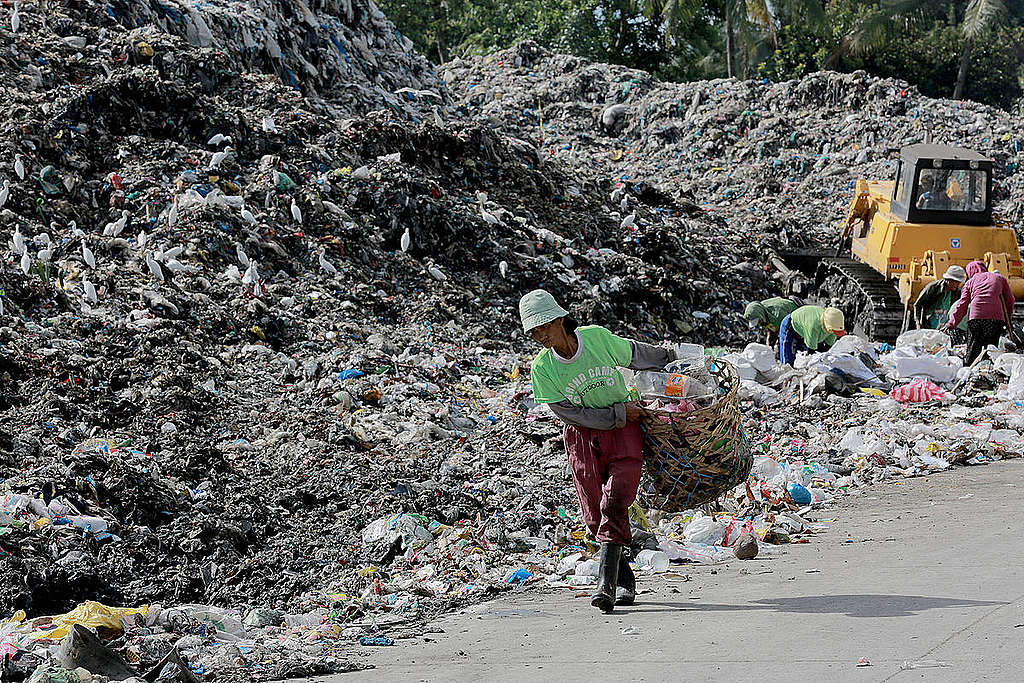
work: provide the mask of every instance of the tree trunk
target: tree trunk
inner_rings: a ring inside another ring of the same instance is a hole
[[[727,74],[730,79],[733,75],[733,30],[729,8],[727,4],[725,11],[726,37],[726,50]]]
[[[621,60],[621,56],[625,46],[626,39],[628,28],[628,16],[627,14],[629,6],[628,2],[621,1],[617,3],[619,11],[619,17],[617,29],[617,33],[614,45],[614,50],[615,56]]]
[[[957,80],[953,97],[954,100],[963,100],[971,54],[973,49],[974,42],[974,38],[968,38],[965,43],[960,60]]]

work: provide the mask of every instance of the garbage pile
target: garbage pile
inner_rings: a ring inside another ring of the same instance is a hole
[[[443,93],[367,2],[310,5],[352,58],[342,63],[293,41],[312,41],[313,30],[287,28],[310,17],[299,5],[284,1],[240,10],[214,1],[197,8],[166,4],[151,25],[142,6],[22,5],[2,10],[0,84],[6,106],[0,113],[0,617],[0,644],[17,674],[62,677],[56,657],[68,638],[36,637],[57,619],[92,629],[140,676],[169,654],[208,678],[275,678],[349,669],[351,647],[378,645],[416,631],[437,612],[521,585],[531,551],[550,561],[564,548],[583,551],[557,425],[529,413],[528,361],[536,347],[519,332],[515,305],[524,290],[542,285],[557,294],[582,321],[605,323],[639,338],[738,337],[746,290],[764,285],[755,242],[719,247],[685,237],[725,230],[721,223],[648,187],[593,181],[539,154],[535,146],[475,123],[451,121]],[[91,604],[144,611],[148,621],[98,628],[85,617]],[[529,540],[557,534],[559,543],[541,551]],[[317,67],[292,83],[300,57]],[[187,610],[187,617],[159,621],[168,610]],[[247,30],[268,50],[245,44]]]
[[[1024,158],[1018,118],[999,109],[972,102],[930,99],[902,80],[875,78],[861,71],[848,74],[822,72],[782,83],[725,79],[676,84],[660,82],[645,72],[550,52],[528,41],[489,56],[468,57],[445,64],[440,70],[456,102],[470,117],[539,145],[547,157],[566,161],[581,172],[627,185],[644,183],[727,221],[727,236],[758,240],[773,236],[789,250],[817,250],[835,243],[839,221],[844,217],[858,177],[893,179],[900,147],[927,141],[966,146],[995,159],[995,210],[1014,224],[1021,224],[1024,193]]]
[[[937,330],[914,330],[901,335],[894,348],[883,344],[880,349],[848,334],[828,352],[801,356],[793,369],[774,362],[767,347],[755,344],[729,356],[746,376],[744,388],[753,408],[749,416],[759,460],[754,463],[757,477],[781,486],[799,484],[809,492],[805,502],[827,501],[836,490],[903,476],[914,476],[947,469],[954,465],[976,465],[1024,455],[1024,419],[1019,412],[1024,395],[1024,356],[990,347],[981,361],[965,368],[947,335]],[[793,407],[784,413],[772,409],[772,405]]]
[[[527,368],[536,347],[519,332],[515,302],[528,288],[547,287],[580,318],[640,339],[741,344],[747,334],[740,313],[750,293],[767,288],[761,254],[785,242],[766,225],[736,223],[651,180],[610,178],[581,171],[589,163],[519,130],[503,135],[483,123],[460,120],[443,87],[369,2],[164,5],[101,5],[88,1],[55,7],[22,3],[0,11],[0,89],[7,104],[0,113],[0,646],[7,676],[59,681],[142,676],[147,680],[277,679],[358,668],[351,653],[417,633],[439,611],[529,584],[584,586],[595,564],[574,503],[557,421],[531,400]],[[774,552],[772,546],[814,532],[789,484],[800,483],[812,498],[843,487],[816,483],[841,452],[812,451],[822,468],[797,466],[796,433],[822,449],[845,436],[808,433],[840,399],[825,400],[809,370],[770,367],[761,354],[745,368],[753,437],[786,477],[765,464],[752,495],[771,498],[774,517],[755,520],[746,490],[728,498],[721,513],[636,511],[638,569],[664,572],[670,559],[711,562]],[[840,463],[855,485],[897,473],[850,437]],[[902,474],[933,467],[918,454],[918,441],[960,439],[954,431],[919,433]],[[892,357],[894,372],[935,362],[917,355]],[[1002,378],[980,365],[970,377],[978,391]],[[1000,404],[976,399],[964,415],[979,420]],[[986,458],[1009,451],[983,443]]]

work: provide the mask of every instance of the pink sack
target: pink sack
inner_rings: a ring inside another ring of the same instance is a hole
[[[920,378],[914,380],[907,384],[894,388],[891,392],[890,396],[895,400],[901,402],[920,402],[937,399],[941,399],[946,397],[946,392],[939,386],[927,379]]]

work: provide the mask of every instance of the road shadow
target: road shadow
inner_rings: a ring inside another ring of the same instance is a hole
[[[858,595],[822,595],[754,600],[747,604],[735,605],[692,602],[669,603],[665,602],[644,602],[621,612],[644,612],[679,611],[702,612],[756,611],[770,611],[801,614],[844,614],[851,617],[868,618],[913,616],[929,610],[971,607],[982,607],[1010,604],[1004,601],[986,601],[950,598],[905,595],[862,594]]]

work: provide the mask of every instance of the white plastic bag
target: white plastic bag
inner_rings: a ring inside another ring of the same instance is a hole
[[[817,354],[811,357],[808,364],[823,372],[837,371],[868,386],[881,385],[880,381],[873,371],[869,368],[856,356],[830,350],[825,353]]]
[[[709,516],[700,516],[693,519],[687,526],[684,531],[685,538],[690,543],[695,543],[709,545],[716,545],[720,544],[724,536],[726,526],[719,523]]]
[[[755,381],[748,379],[742,379],[740,385],[738,392],[738,397],[742,400],[751,400],[758,406],[763,406],[768,405],[777,401],[779,397],[779,392],[773,388],[759,384]]]
[[[666,539],[662,539],[659,543],[659,547],[671,560],[686,561],[704,565],[709,565],[728,561],[734,558],[733,550],[722,547],[682,543]]]
[[[893,367],[897,379],[902,380],[917,378],[926,378],[938,383],[947,383],[956,379],[958,371],[963,367],[962,362],[958,357],[934,356],[922,356],[915,358],[897,358]]]
[[[897,338],[896,347],[918,346],[924,348],[928,353],[933,353],[950,347],[950,337],[946,334],[938,330],[928,329],[916,329],[903,333]]]
[[[852,334],[847,334],[836,341],[830,350],[835,353],[855,355],[862,353],[867,355],[873,359],[877,360],[877,355],[874,346],[860,337]]]
[[[740,355],[753,367],[759,372],[765,372],[769,371],[779,364],[777,355],[772,348],[766,345],[757,343],[751,343],[746,346]]]
[[[1000,398],[1015,401],[1024,400],[1024,358],[1019,358],[1012,363],[1009,381],[1005,392],[1000,392]]]

